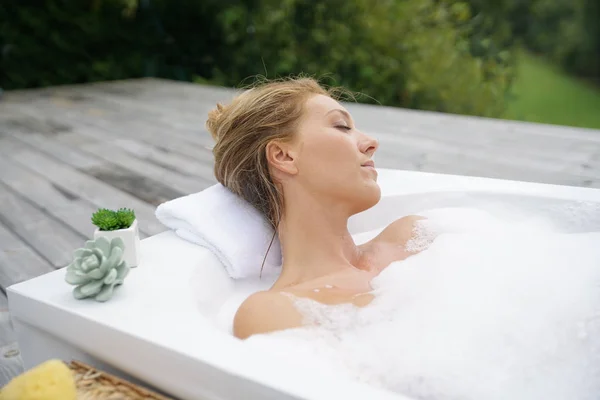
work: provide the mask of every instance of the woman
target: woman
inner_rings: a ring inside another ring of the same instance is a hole
[[[398,220],[388,226],[374,239],[360,246],[355,244],[347,228],[348,218],[375,205],[380,200],[380,189],[377,183],[377,174],[372,158],[378,147],[378,141],[357,129],[349,112],[313,79],[304,78],[267,83],[242,93],[227,106],[219,105],[209,113],[207,126],[216,142],[213,151],[215,158],[215,173],[217,180],[260,210],[274,227],[282,248],[283,265],[281,274],[270,290],[253,294],[241,305],[234,318],[234,333],[238,338],[302,326],[303,318],[294,305],[293,296],[307,298],[326,304],[352,303],[363,307],[372,300],[370,281],[392,262],[404,259],[411,254],[404,249],[419,216],[409,216]]]

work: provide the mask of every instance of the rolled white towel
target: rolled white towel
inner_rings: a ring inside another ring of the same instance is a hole
[[[273,240],[274,231],[264,216],[250,204],[219,183],[202,191],[168,201],[159,205],[156,210],[156,217],[163,224],[174,231],[181,238],[207,248],[212,251],[223,264],[231,278],[238,279],[260,276],[261,266],[266,255],[262,275],[278,274],[281,269],[282,258],[280,244],[276,235]],[[269,250],[272,238],[273,242]]]

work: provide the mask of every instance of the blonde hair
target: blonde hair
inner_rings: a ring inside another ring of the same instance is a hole
[[[285,80],[264,82],[241,93],[228,105],[217,104],[216,108],[209,112],[206,125],[216,143],[212,151],[215,159],[214,171],[216,179],[227,188],[247,201],[260,211],[268,220],[272,227],[276,229],[282,214],[282,197],[270,174],[266,153],[267,144],[274,140],[290,140],[296,131],[299,119],[302,115],[305,103],[311,96],[319,94],[333,96],[338,89],[327,90],[312,78],[290,78]]]

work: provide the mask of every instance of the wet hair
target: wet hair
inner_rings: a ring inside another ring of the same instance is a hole
[[[209,112],[206,126],[216,143],[213,149],[215,178],[224,186],[250,203],[265,216],[273,228],[277,229],[282,213],[282,196],[270,173],[266,153],[267,144],[274,140],[286,141],[293,139],[306,102],[311,97],[319,94],[338,98],[339,89],[326,89],[312,78],[302,77],[271,81],[264,81],[253,87],[242,92],[227,105],[217,104],[216,108]]]

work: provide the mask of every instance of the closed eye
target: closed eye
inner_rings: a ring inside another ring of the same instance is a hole
[[[340,129],[346,131],[350,131],[352,128],[350,126],[344,125],[339,125],[335,127],[338,129]]]

